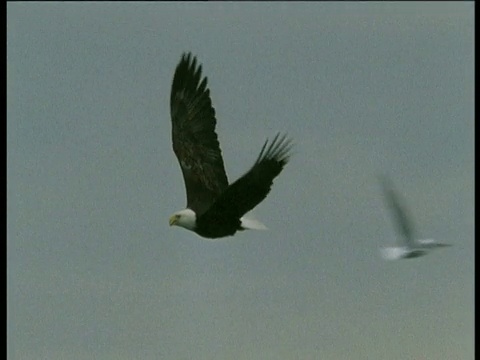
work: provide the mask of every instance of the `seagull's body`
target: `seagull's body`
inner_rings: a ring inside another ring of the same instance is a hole
[[[432,250],[436,248],[443,247],[447,247],[452,245],[439,243],[432,239],[419,239],[411,246],[383,247],[380,251],[383,258],[387,260],[394,260],[414,258],[423,256],[428,254]]]
[[[392,212],[392,216],[397,229],[401,236],[401,240],[398,246],[390,247],[385,247],[380,250],[382,257],[387,260],[409,259],[423,256],[427,254],[432,250],[438,248],[452,246],[449,244],[440,243],[432,239],[417,239],[414,234],[413,225],[404,208],[401,204],[399,197],[394,190],[390,181],[385,177],[379,177],[386,202]]]

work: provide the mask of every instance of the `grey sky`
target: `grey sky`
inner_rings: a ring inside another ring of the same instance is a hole
[[[8,359],[17,359],[443,359],[474,359],[474,3],[465,3],[153,3],[56,3],[9,3],[7,9],[7,161]],[[209,82],[218,122],[217,130],[229,179],[233,181],[252,165],[265,139],[278,131],[288,132],[296,142],[293,158],[276,181],[269,196],[253,213],[271,229],[266,232],[244,232],[223,241],[206,241],[186,230],[168,227],[168,216],[186,206],[181,171],[171,148],[169,102],[172,73],[184,50],[197,55]],[[386,263],[378,257],[378,247],[395,242],[396,235],[374,176],[380,172],[389,174],[407,203],[421,234],[455,246],[415,260]]]

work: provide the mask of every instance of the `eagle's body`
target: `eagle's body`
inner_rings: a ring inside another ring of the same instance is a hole
[[[400,198],[396,192],[395,192],[391,183],[387,177],[381,176],[380,181],[386,203],[391,210],[393,219],[396,226],[397,230],[401,237],[398,246],[392,247],[387,247],[380,249],[383,259],[390,260],[409,259],[423,256],[427,254],[432,250],[436,248],[452,246],[449,244],[444,244],[431,239],[419,239],[415,234],[413,227],[413,223],[408,216],[405,208],[401,202]]]
[[[232,184],[228,183],[221,152],[215,128],[216,124],[215,111],[212,105],[206,78],[201,78],[201,66],[197,66],[196,59],[189,54],[184,54],[176,68],[172,84],[170,101],[172,125],[172,144],[181,168],[186,188],[187,208],[176,213],[170,219],[170,225],[177,225],[192,231],[205,238],[218,238],[234,235],[238,230],[266,228],[255,220],[243,218],[245,214],[261,202],[268,195],[275,177],[279,175],[289,158],[290,142],[286,137],[277,135],[271,143],[266,141],[253,167],[244,175]]]

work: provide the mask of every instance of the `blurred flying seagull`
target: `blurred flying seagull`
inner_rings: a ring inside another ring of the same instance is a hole
[[[401,238],[396,247],[385,247],[380,250],[382,257],[387,260],[394,260],[414,258],[426,255],[428,253],[435,248],[448,247],[452,245],[440,243],[432,239],[418,239],[415,234],[411,220],[408,216],[405,208],[401,202],[397,193],[395,192],[391,182],[386,176],[379,176],[380,181],[382,188],[384,197],[387,205],[391,211],[394,224]]]

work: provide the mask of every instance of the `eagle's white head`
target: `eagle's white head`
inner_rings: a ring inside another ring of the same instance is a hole
[[[195,229],[196,223],[196,215],[194,211],[190,209],[186,209],[182,210],[175,213],[170,217],[169,222],[170,226],[176,225],[193,231]]]

